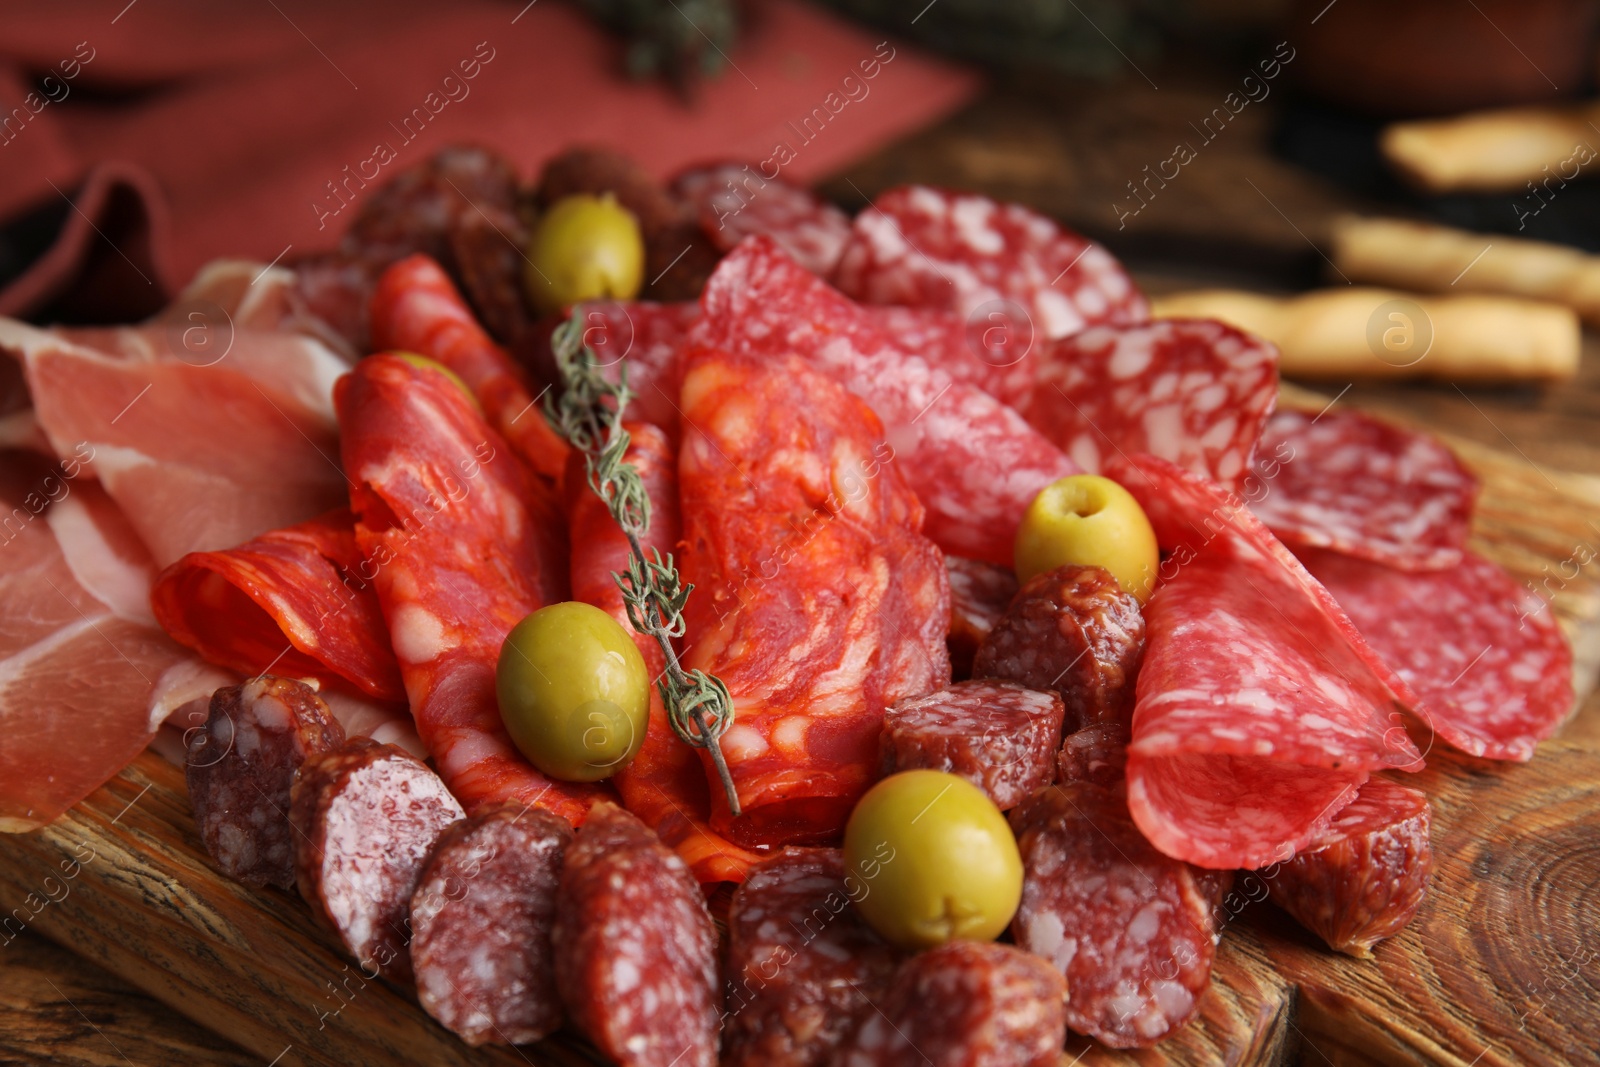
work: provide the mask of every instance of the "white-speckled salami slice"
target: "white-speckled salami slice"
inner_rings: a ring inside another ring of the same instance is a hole
[[[821,276],[827,276],[836,264],[850,235],[850,218],[843,211],[807,190],[777,177],[767,179],[752,164],[726,163],[692,168],[678,174],[671,183],[673,193],[693,207],[702,229],[719,250],[732,250],[744,237],[759,233],[772,238],[803,267]]]
[[[1524,761],[1531,758],[1539,741],[1552,736],[1573,707],[1572,652],[1545,600],[1492,562],[1470,552],[1450,570],[1405,573],[1377,563],[1323,550],[1302,550],[1305,566],[1328,588],[1370,645],[1416,693],[1415,713],[1422,723],[1447,743],[1474,756]]]
[[[949,374],[953,380],[973,385],[1021,411],[1034,390],[1035,348],[1039,343],[1028,319],[1008,313],[1004,308],[993,308],[971,320],[953,311],[932,307],[862,304],[864,314],[899,346]]]
[[[1277,400],[1278,350],[1271,343],[1210,319],[1171,319],[1124,327],[1096,327],[1043,346],[1037,365],[1038,383],[1026,412],[1029,420],[1087,471],[1101,472],[1108,457],[1116,453],[1149,453],[1236,490],[1242,487],[1263,428]]]
[[[1318,415],[1288,410],[1275,413],[1262,436],[1255,473],[1264,491],[1251,504],[1252,511],[1284,541],[1297,546],[1332,549],[1406,570],[1445,569],[1460,563],[1479,486],[1478,480],[1441,441],[1427,434],[1402,428],[1353,409],[1329,409]]]

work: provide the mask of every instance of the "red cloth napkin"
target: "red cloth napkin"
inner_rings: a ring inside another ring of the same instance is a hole
[[[619,74],[621,45],[558,0],[364,3],[276,0],[260,5],[218,5],[200,0],[111,0],[63,8],[38,4],[8,16],[0,56],[0,220],[63,216],[50,247],[0,293],[0,314],[125,319],[155,310],[205,262],[220,255],[272,260],[333,244],[356,205],[378,185],[447,143],[481,143],[506,155],[530,177],[548,157],[577,142],[623,149],[661,177],[691,162],[725,158],[781,161],[784,177],[806,183],[936,118],[969,98],[978,85],[973,75],[795,0],[756,0],[745,34],[723,74],[687,103],[663,84],[631,82]]]

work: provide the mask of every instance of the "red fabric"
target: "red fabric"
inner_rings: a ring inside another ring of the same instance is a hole
[[[165,293],[175,291],[204,261],[224,255],[272,260],[289,247],[297,254],[332,244],[354,209],[320,219],[317,203],[332,211],[327,185],[370,159],[380,141],[393,145],[395,156],[363,190],[351,180],[354,202],[444,144],[477,141],[503,152],[530,177],[544,160],[577,141],[626,150],[658,176],[707,158],[770,159],[781,141],[794,151],[783,177],[806,183],[959,105],[977,87],[970,75],[897,44],[879,49],[880,36],[794,0],[754,0],[749,28],[724,74],[687,103],[664,84],[631,82],[619,74],[622,46],[567,5],[509,0],[466,0],[446,5],[404,0],[383,6],[303,0],[223,8],[197,0],[106,0],[62,9],[37,4],[9,16],[0,52],[0,122],[22,110],[0,136],[0,220],[52,205],[95,175],[136,192],[129,202],[84,197],[83,217],[60,233],[57,252],[0,294],[0,313],[36,312],[80,281],[85,248],[96,248],[95,225],[113,241],[98,258],[120,262],[122,252]],[[445,103],[409,144],[396,128],[432,92]],[[811,140],[796,132],[801,119],[832,103],[839,109]],[[49,74],[52,103],[28,102],[26,71],[34,81]],[[477,54],[477,76],[463,82],[459,65]],[[863,62],[879,63],[870,82],[857,69]]]

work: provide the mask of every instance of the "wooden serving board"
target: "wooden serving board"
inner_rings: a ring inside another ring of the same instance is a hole
[[[1269,904],[1260,881],[1241,877],[1201,1014],[1158,1048],[1123,1054],[1074,1038],[1062,1064],[1450,1064],[1459,1067],[1564,1063],[1594,1058],[1600,1048],[1600,772],[1600,750],[1560,740],[1545,744],[1529,765],[1495,764],[1433,750],[1427,770],[1412,779],[1433,798],[1435,869],[1432,889],[1415,923],[1364,961],[1332,955]],[[363,976],[293,894],[238,885],[214,873],[195,830],[180,770],[149,752],[48,828],[0,840],[0,905],[33,914],[27,927],[98,963],[156,998],[277,1067],[600,1063],[582,1041],[568,1034],[518,1049],[471,1050],[426,1017],[409,992]],[[1600,479],[1533,469],[1519,458],[1451,438],[1484,481],[1474,545],[1527,581],[1546,583],[1577,655],[1580,698],[1591,693],[1600,664],[1600,559],[1600,526]],[[1284,403],[1320,407],[1326,401],[1285,387]]]

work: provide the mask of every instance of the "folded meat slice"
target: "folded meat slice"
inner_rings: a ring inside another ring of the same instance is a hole
[[[876,776],[879,728],[888,705],[947,685],[951,671],[944,639],[949,621],[949,587],[941,553],[921,532],[924,511],[890,456],[881,424],[865,403],[797,357],[752,360],[709,349],[690,353],[682,389],[683,435],[679,464],[684,530],[683,573],[696,587],[688,602],[685,665],[717,675],[731,690],[738,718],[720,740],[744,813],[733,818],[721,788],[712,777],[713,827],[744,846],[826,840],[840,831],[854,802]]]
[[[1159,575],[1160,585],[1145,609],[1146,650],[1137,685],[1127,772],[1129,808],[1141,831],[1162,853],[1200,866],[1219,869],[1252,868],[1285,858],[1321,833],[1375,769],[1417,770],[1422,762],[1398,715],[1413,699],[1407,687],[1376,658],[1332,598],[1244,507],[1214,484],[1153,457],[1136,455],[1112,470],[1147,511],[1166,556]]]

